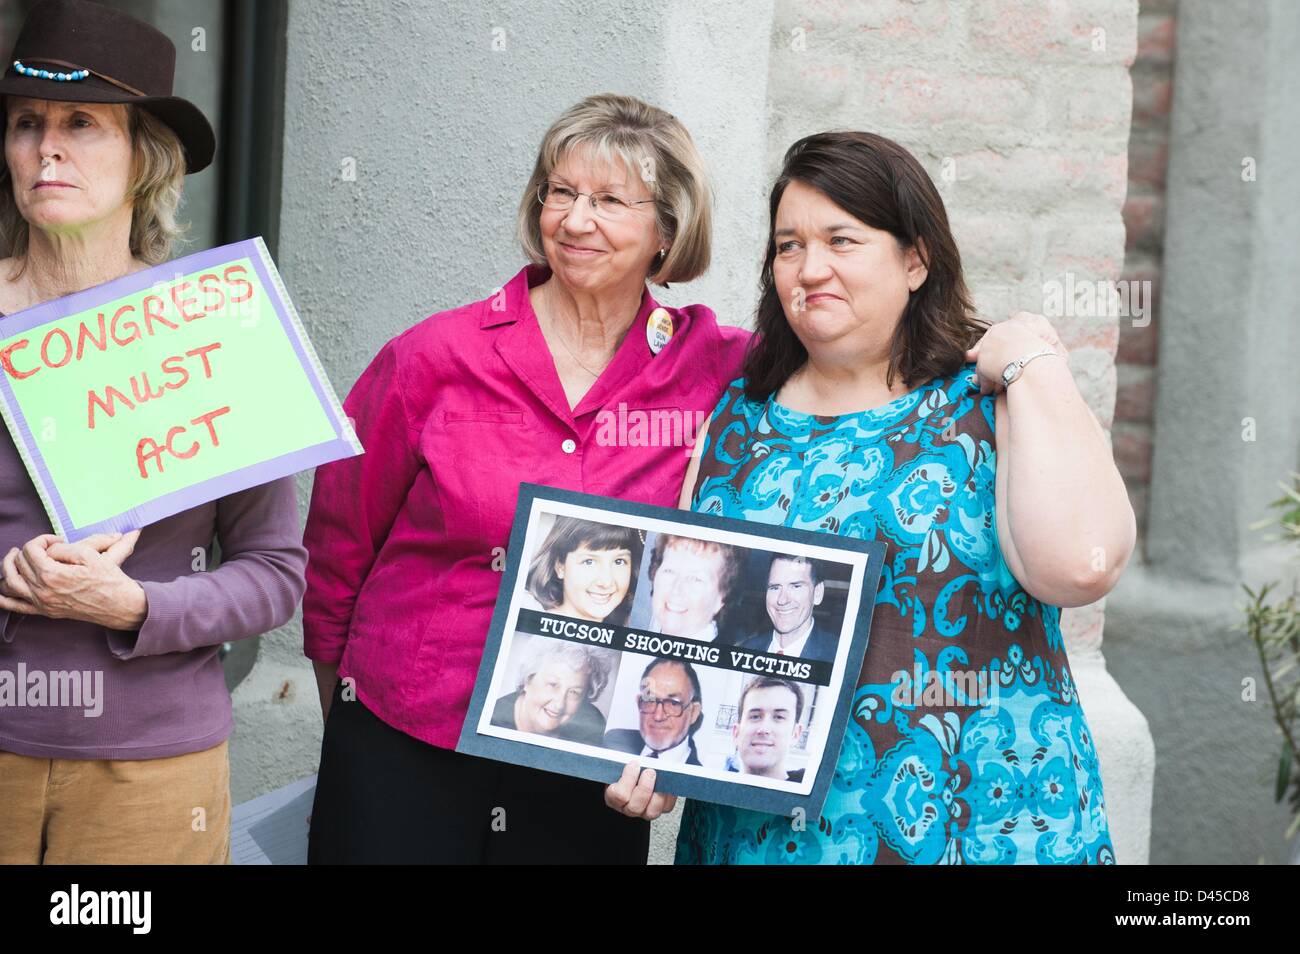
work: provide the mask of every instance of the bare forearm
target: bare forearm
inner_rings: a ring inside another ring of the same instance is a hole
[[[1047,357],[1032,362],[999,400],[999,413],[1006,413],[1005,427],[999,427],[999,469],[1005,468],[1005,514],[1028,589],[1045,591],[1060,605],[1080,605],[1095,601],[1113,586],[1132,553],[1135,531],[1132,509],[1105,435],[1077,389],[1064,359]]]

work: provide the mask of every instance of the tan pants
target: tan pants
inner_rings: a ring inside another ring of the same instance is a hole
[[[228,864],[230,859],[230,803],[228,745],[224,742],[205,751],[151,760],[81,760],[36,758],[0,751],[0,864]]]

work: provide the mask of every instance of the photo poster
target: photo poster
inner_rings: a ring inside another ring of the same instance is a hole
[[[457,751],[607,783],[617,780],[629,760],[657,769],[656,791],[772,813],[816,818],[828,791],[865,652],[886,544],[653,506],[523,483],[520,489],[503,578],[468,713]]]
[[[310,343],[268,250],[260,237],[190,255],[0,318],[0,411],[57,533],[72,542],[95,533],[134,530],[209,501],[363,451]]]

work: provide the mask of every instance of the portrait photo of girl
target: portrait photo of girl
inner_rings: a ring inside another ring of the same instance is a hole
[[[530,564],[525,586],[532,601],[524,600],[525,607],[578,619],[625,626],[632,605],[637,573],[644,545],[637,531],[630,528],[611,526],[571,517],[558,516]]]

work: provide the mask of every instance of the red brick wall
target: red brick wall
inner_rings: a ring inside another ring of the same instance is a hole
[[[1144,526],[1151,464],[1157,333],[1160,326],[1160,288],[1164,237],[1165,185],[1172,94],[1177,0],[1140,0],[1138,54],[1131,70],[1133,86],[1133,114],[1129,147],[1128,192],[1123,212],[1126,228],[1126,254],[1123,279],[1152,282],[1153,304],[1150,322],[1139,328],[1130,319],[1122,319],[1116,363],[1118,384],[1112,436],[1117,463],[1126,481],[1141,530]]]

